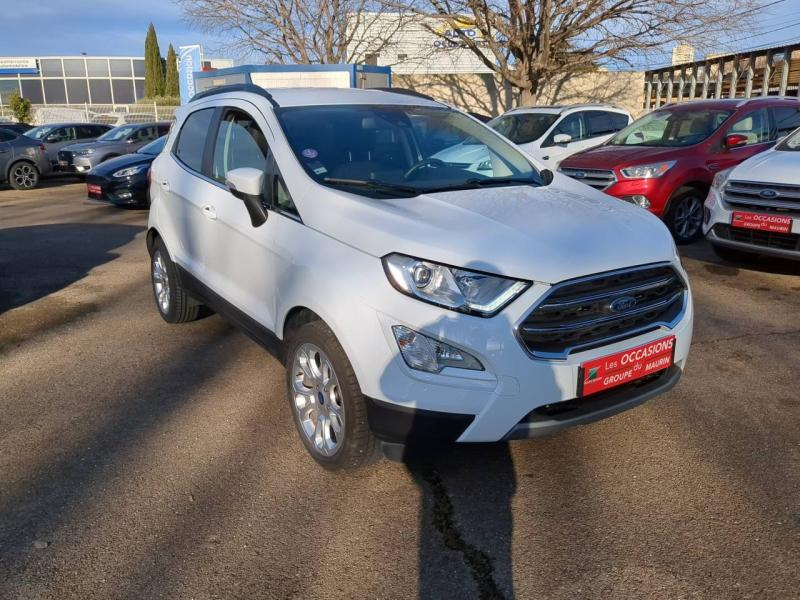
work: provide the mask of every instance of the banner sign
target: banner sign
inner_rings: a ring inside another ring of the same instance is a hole
[[[32,57],[0,57],[0,73],[9,74],[23,73],[24,74],[34,74],[38,73],[37,60]]]
[[[194,77],[194,73],[202,70],[202,50],[200,45],[179,46],[179,85],[181,104],[185,104],[195,95],[196,91]]]

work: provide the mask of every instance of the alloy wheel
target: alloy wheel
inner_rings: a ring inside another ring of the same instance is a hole
[[[310,443],[312,450],[325,457],[333,456],[340,448],[344,440],[344,406],[337,377],[331,362],[323,350],[313,344],[307,343],[299,346],[295,352],[292,363],[292,381],[293,405],[302,431]]]
[[[680,200],[674,211],[673,221],[675,230],[678,236],[683,239],[689,239],[696,235],[700,228],[702,223],[703,213],[703,205],[699,198],[695,196],[686,196]]]
[[[28,189],[34,187],[38,180],[38,175],[35,168],[28,164],[24,163],[15,167],[12,173],[12,178],[18,187]]]
[[[170,303],[170,292],[169,279],[164,259],[160,250],[156,250],[153,255],[152,262],[152,278],[155,295],[159,308],[163,314],[168,314]]]

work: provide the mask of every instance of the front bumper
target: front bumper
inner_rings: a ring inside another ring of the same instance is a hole
[[[486,442],[548,434],[568,427],[601,419],[634,406],[668,389],[676,383],[685,365],[692,337],[693,307],[688,290],[683,312],[671,328],[666,326],[617,342],[570,354],[565,359],[547,359],[531,357],[514,333],[530,310],[551,287],[545,284],[534,283],[524,294],[495,317],[486,319],[443,310],[397,294],[376,312],[376,320],[367,319],[361,311],[357,317],[358,339],[347,340],[344,346],[356,369],[363,392],[386,418],[369,418],[376,435],[385,441],[398,442],[417,438],[430,439],[440,423],[442,437],[460,442]],[[675,335],[674,367],[650,387],[620,386],[606,397],[607,392],[579,399],[579,372],[583,363],[660,339],[670,335]],[[401,357],[391,330],[392,325],[403,325],[467,351],[482,362],[485,371],[446,368],[438,375],[410,369]],[[573,411],[568,418],[561,409]],[[395,420],[397,427],[386,427]]]
[[[88,174],[86,178],[87,194],[90,199],[104,201],[119,206],[146,206],[148,202],[148,193],[146,176],[113,180],[95,175]],[[101,189],[99,193],[93,192],[93,186],[97,186]]]
[[[88,173],[94,165],[91,157],[78,155],[74,157],[72,164],[70,166],[71,172],[82,174]]]

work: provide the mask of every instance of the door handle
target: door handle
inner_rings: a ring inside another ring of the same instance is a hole
[[[216,220],[217,216],[215,208],[211,205],[203,205],[202,210],[204,216],[211,220]]]

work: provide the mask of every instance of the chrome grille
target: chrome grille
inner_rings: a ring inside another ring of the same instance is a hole
[[[681,313],[685,304],[686,288],[681,276],[667,263],[610,272],[563,282],[554,286],[519,326],[518,333],[523,345],[535,356],[545,358],[566,358],[571,352],[593,348],[653,330],[661,326],[670,326]]]
[[[800,213],[800,185],[778,184],[770,184],[762,182],[736,181],[730,181],[725,185],[724,194],[725,202],[735,208],[747,208],[754,209],[764,212],[774,212],[778,213],[791,212]]]
[[[559,169],[561,173],[588,185],[594,188],[603,191],[618,181],[613,171],[600,169],[584,169],[578,168],[564,167]]]

